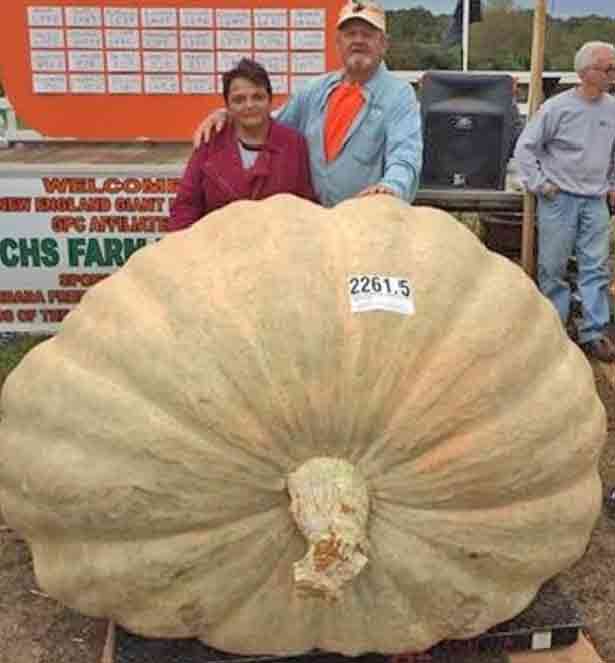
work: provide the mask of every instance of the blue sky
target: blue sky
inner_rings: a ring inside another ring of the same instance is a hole
[[[594,14],[615,18],[615,0],[547,0],[547,9],[551,15],[563,18],[570,16],[580,16]],[[381,0],[382,4],[388,9],[412,8],[422,6],[434,13],[441,13],[452,14],[457,0]],[[534,6],[534,0],[515,0],[515,4],[519,7],[530,8]]]

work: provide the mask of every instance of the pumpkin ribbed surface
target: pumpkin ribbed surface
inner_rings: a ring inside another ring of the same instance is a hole
[[[287,195],[263,201],[234,203],[187,230],[137,252],[121,270],[89,291],[55,337],[34,349],[8,378],[2,396],[3,421],[0,430],[0,502],[8,521],[30,541],[39,584],[55,598],[87,614],[108,617],[145,636],[199,637],[216,648],[242,653],[300,653],[315,647],[348,654],[421,650],[444,638],[469,638],[523,610],[543,582],[582,556],[601,504],[597,462],[605,436],[605,417],[587,360],[567,338],[554,310],[515,264],[486,250],[474,236],[443,211],[412,207],[387,196],[353,200],[328,210]],[[348,287],[350,274],[402,275],[412,286],[415,310],[412,316],[386,311],[352,312]],[[335,505],[332,525],[322,520]],[[319,479],[331,475],[335,490]]]

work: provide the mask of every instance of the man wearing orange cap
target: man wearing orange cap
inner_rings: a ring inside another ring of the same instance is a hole
[[[336,43],[343,65],[343,70],[320,76],[290,98],[277,116],[278,121],[303,132],[308,142],[312,180],[317,197],[324,206],[332,206],[350,197],[380,193],[392,194],[412,203],[417,191],[422,161],[422,139],[419,112],[413,88],[390,73],[383,62],[387,44],[385,11],[372,0],[351,0],[341,9],[337,23]],[[200,125],[195,134],[195,144],[199,144],[204,136],[207,140],[212,129],[219,130],[226,120],[224,111],[216,111]]]

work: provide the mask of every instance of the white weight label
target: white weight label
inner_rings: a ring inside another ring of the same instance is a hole
[[[353,274],[348,277],[347,284],[352,313],[359,313],[378,310],[393,312],[404,315],[411,315],[415,313],[414,293],[408,278],[381,274]]]

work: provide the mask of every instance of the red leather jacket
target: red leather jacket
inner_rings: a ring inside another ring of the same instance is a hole
[[[193,152],[182,178],[176,200],[172,206],[169,227],[170,231],[180,230],[193,224],[209,212],[241,199],[259,200],[278,193],[289,193],[316,201],[311,182],[307,144],[303,136],[295,130],[284,126],[272,120],[268,138],[253,167],[244,170],[233,128],[228,125],[216,136]]]

